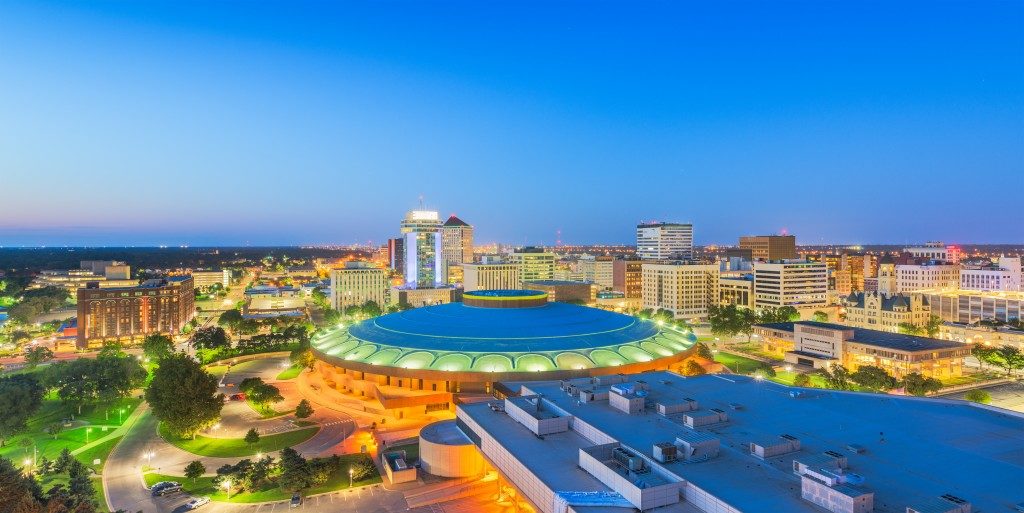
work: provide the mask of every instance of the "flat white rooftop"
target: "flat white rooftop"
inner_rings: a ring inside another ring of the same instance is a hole
[[[952,494],[973,503],[975,511],[1003,511],[1024,500],[1024,415],[956,400],[902,397],[888,395],[794,388],[742,376],[714,375],[686,378],[666,371],[631,376],[648,382],[647,408],[644,413],[629,415],[610,407],[607,401],[581,403],[561,390],[558,382],[505,383],[511,389],[539,395],[636,452],[651,456],[654,443],[670,442],[689,429],[682,425],[681,415],[658,416],[653,404],[689,397],[699,402],[701,413],[716,408],[727,412],[728,421],[695,430],[721,440],[721,454],[706,461],[664,463],[664,468],[742,511],[823,511],[800,498],[800,481],[791,468],[793,459],[806,459],[831,450],[848,457],[848,471],[864,478],[856,487],[874,493],[875,512],[904,513],[907,505],[924,504],[941,495]],[[562,491],[598,491],[608,488],[577,466],[579,449],[596,444],[574,431],[538,437],[506,415],[493,412],[483,403],[459,406],[551,489]],[[800,439],[801,450],[760,460],[749,455],[749,442],[776,438],[784,433]],[[853,443],[866,449],[856,454],[846,448]],[[678,511],[679,505],[654,511]],[[801,397],[792,397],[790,391],[803,391]]]

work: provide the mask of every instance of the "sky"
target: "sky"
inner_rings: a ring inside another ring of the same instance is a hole
[[[635,225],[643,220],[693,222],[697,244],[734,243],[739,235],[789,232],[801,243],[1024,242],[1024,1],[608,2],[604,1],[486,2],[171,2],[6,0],[0,4],[0,245],[273,245],[380,242],[397,234],[402,215],[420,203],[475,225],[477,241],[527,244],[635,242]]]

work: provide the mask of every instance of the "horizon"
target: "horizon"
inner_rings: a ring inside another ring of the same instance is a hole
[[[335,4],[268,2],[245,4],[15,1],[0,7],[0,73],[6,86],[0,101],[0,168],[7,194],[0,204],[0,246],[295,246],[381,242],[398,235],[399,220],[422,199],[444,216],[454,213],[476,228],[477,240],[526,245],[635,243],[635,224],[648,219],[693,223],[697,244],[731,244],[744,234],[793,233],[801,244],[911,244],[934,239],[966,244],[1011,244],[1024,239],[1019,192],[1024,173],[1024,30],[1024,3],[987,1],[974,3],[796,2],[768,5],[752,2],[690,4],[544,3]]]

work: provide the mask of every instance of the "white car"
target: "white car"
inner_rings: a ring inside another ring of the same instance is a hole
[[[189,510],[193,510],[205,505],[210,502],[210,497],[196,497],[191,500],[184,505]]]

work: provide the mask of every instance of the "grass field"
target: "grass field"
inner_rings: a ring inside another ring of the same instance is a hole
[[[224,490],[213,486],[213,476],[197,478],[194,483],[190,480],[183,477],[152,473],[144,475],[147,487],[160,481],[175,481],[180,482],[187,493],[197,496],[208,496],[214,501],[238,503],[251,503],[284,500],[291,498],[291,493],[283,490],[271,484],[260,490],[252,492],[240,492],[229,496]],[[341,468],[330,476],[325,484],[303,491],[305,496],[345,489],[349,487],[349,477],[346,469],[354,462],[369,459],[369,455],[361,454],[341,455],[342,461]],[[370,477],[354,482],[352,487],[358,487],[382,482],[380,476],[376,471]]]
[[[967,374],[958,377],[954,377],[941,380],[944,387],[956,386],[1005,377],[1005,375],[1000,373],[988,371],[983,371],[975,373]]]
[[[298,377],[304,368],[301,366],[297,366],[293,365],[283,371],[277,375],[276,380],[289,380]]]
[[[213,366],[207,366],[205,369],[207,372],[214,376],[219,380],[222,379],[228,370],[228,365],[215,365]]]
[[[272,405],[267,405],[262,407],[248,400],[247,401],[247,405],[251,408],[264,419],[277,417],[289,414],[295,411],[294,409],[281,411],[274,409]]]
[[[276,452],[286,447],[294,446],[307,440],[314,436],[320,427],[309,427],[283,433],[262,436],[257,444],[250,446],[242,439],[216,438],[197,435],[195,439],[181,439],[169,433],[162,424],[159,433],[165,440],[179,448],[197,455],[216,457],[244,457],[262,453]]]
[[[715,353],[715,361],[722,364],[733,372],[740,374],[748,374],[765,364],[757,360],[722,352]]]

